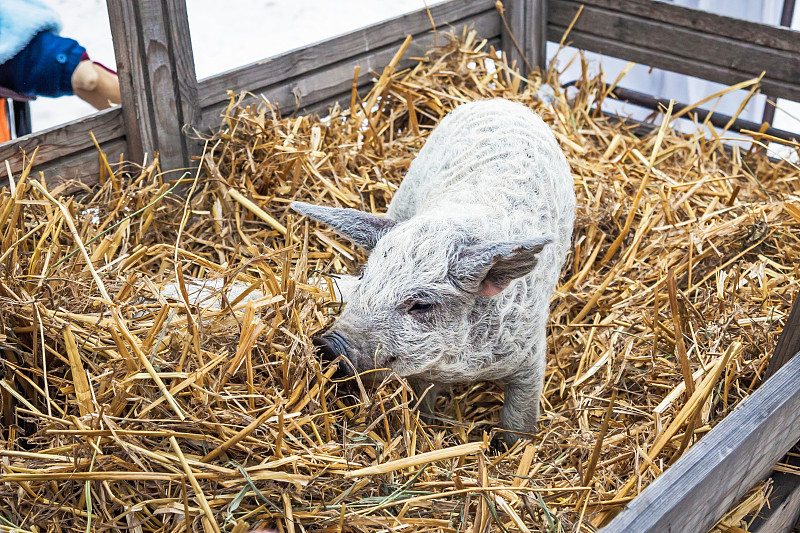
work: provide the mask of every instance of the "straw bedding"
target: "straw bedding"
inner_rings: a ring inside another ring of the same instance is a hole
[[[800,203],[794,192],[800,171],[788,162],[768,160],[759,144],[724,149],[722,135],[680,135],[665,126],[645,135],[596,111],[608,95],[598,79],[584,78],[569,93],[534,76],[527,85],[470,32],[403,71],[390,64],[363,99],[354,93],[349,109],[334,108],[328,117],[282,116],[267,103],[233,97],[220,130],[206,142],[200,171],[183,179],[185,201],[173,191],[176,175],[160,173],[156,162],[126,177],[100,157],[100,184],[79,197],[61,197],[44,176],[18,175],[0,199],[0,344],[2,348],[0,530],[245,531],[253,526],[281,531],[590,531],[636,494],[758,386],[798,287]],[[287,203],[295,199],[382,212],[431,128],[458,103],[495,95],[520,101],[536,109],[553,127],[573,169],[579,208],[573,248],[552,305],[548,366],[539,434],[529,443],[507,450],[491,446],[502,402],[501,387],[483,383],[458,387],[439,401],[440,423],[425,429],[416,416],[416,400],[403,381],[394,377],[375,390],[331,381],[332,368],[321,367],[308,340],[335,317],[335,273],[354,269],[362,253],[323,228],[290,216]],[[263,297],[218,299],[216,305],[198,306],[182,295],[166,300],[162,287],[246,283]],[[768,487],[759,485],[719,529],[746,528],[745,515],[762,507]]]

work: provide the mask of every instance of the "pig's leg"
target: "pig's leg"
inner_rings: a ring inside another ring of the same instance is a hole
[[[420,415],[423,421],[428,424],[432,424],[434,420],[435,404],[442,386],[420,379],[410,378],[408,381],[412,388],[417,398],[422,398],[420,405]]]
[[[534,357],[532,361],[538,361],[542,363],[527,365],[504,379],[505,385],[505,395],[504,404],[501,414],[501,422],[503,429],[511,432],[516,431],[528,434],[535,433],[538,423],[540,395],[543,387],[545,363],[542,357]],[[510,447],[519,439],[528,437],[515,433],[504,433],[506,442]]]

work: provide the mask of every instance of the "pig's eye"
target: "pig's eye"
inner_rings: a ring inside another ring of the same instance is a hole
[[[408,312],[412,314],[420,314],[425,313],[431,310],[433,306],[433,303],[422,302],[418,302],[410,302],[410,306]]]

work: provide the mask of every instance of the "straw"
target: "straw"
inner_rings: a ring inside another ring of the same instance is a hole
[[[663,116],[657,129],[603,114],[606,89],[601,77],[583,77],[568,94],[557,82],[558,64],[522,79],[486,41],[467,29],[454,40],[411,62],[403,63],[407,40],[366,93],[355,90],[323,116],[284,116],[275,105],[249,95],[233,95],[217,130],[209,140],[190,199],[175,196],[179,181],[159,172],[157,159],[142,169],[98,156],[100,184],[76,197],[61,197],[44,176],[30,177],[31,162],[0,195],[0,340],[4,362],[0,379],[0,526],[28,531],[247,531],[256,527],[278,531],[589,531],[628,502],[757,388],[800,285],[798,167],[766,157],[766,151],[726,147],[720,135],[676,132],[668,127],[677,115]],[[572,247],[551,305],[540,425],[530,442],[506,449],[499,426],[504,390],[496,383],[458,384],[440,395],[435,424],[420,420],[412,390],[396,375],[377,386],[334,379],[335,367],[319,361],[310,339],[333,321],[342,306],[335,297],[337,275],[357,271],[366,254],[325,227],[290,214],[289,204],[296,200],[384,213],[406,170],[436,124],[459,103],[495,96],[530,105],[551,126],[572,168],[578,207]],[[760,484],[721,521],[718,531],[747,530],[751,516],[765,505],[767,488]],[[209,301],[194,298],[195,288],[205,288]],[[757,79],[735,86],[753,90]],[[753,146],[769,139],[755,132]]]

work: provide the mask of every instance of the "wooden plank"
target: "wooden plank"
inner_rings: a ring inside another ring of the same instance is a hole
[[[714,35],[675,25],[670,21],[651,20],[621,12],[587,6],[575,26],[577,30],[616,41],[695,59],[702,62],[725,67],[748,77],[755,77],[765,70],[768,77],[791,82],[800,74],[800,53],[770,48],[740,40],[731,36]],[[553,4],[570,8],[554,10],[550,20],[551,24],[567,28],[581,4],[571,0],[561,0]],[[800,48],[800,33],[788,31],[796,40]],[[698,11],[700,17],[705,12]]]
[[[736,501],[769,472],[772,467],[800,437],[800,357],[794,357],[765,382],[663,474],[659,477],[636,498],[607,526],[602,529],[602,533],[624,533],[698,532],[708,530]]]
[[[771,377],[781,367],[787,362],[792,355],[800,351],[800,292],[796,297],[785,325],[774,351],[770,359],[769,365],[764,377],[765,380]]]
[[[269,86],[312,74],[317,70],[328,67],[342,61],[351,61],[388,47],[397,47],[408,34],[417,35],[431,32],[430,17],[425,9],[413,12],[299,49],[288,52],[201,80],[199,85],[200,105],[204,110],[227,101],[226,91],[231,90],[235,92],[261,90]],[[436,24],[437,31],[442,34],[455,27],[459,28],[471,19],[485,13],[493,13],[498,20],[496,34],[483,36],[487,38],[499,35],[499,16],[494,6],[494,0],[450,0],[430,8],[430,15]]]
[[[76,152],[44,164],[36,166],[34,170],[43,172],[45,179],[50,190],[63,186],[58,192],[62,194],[74,194],[87,189],[97,184],[99,172],[99,155],[97,149],[93,147]],[[99,145],[109,161],[116,168],[115,163],[119,162],[120,154],[124,154],[127,149],[127,142],[122,138]]]
[[[771,509],[766,512],[762,524],[754,530],[760,533],[790,532],[800,519],[800,476],[781,472],[775,472],[772,477],[774,490],[770,497],[770,502],[775,502]],[[800,352],[800,293],[793,303],[791,311],[769,363],[764,379],[769,379],[782,367],[786,364],[793,354]],[[782,462],[791,463],[794,458],[784,457]]]
[[[195,143],[190,142],[184,134],[183,125],[191,124],[199,114],[197,86],[185,0],[107,0],[119,76],[124,120],[132,161],[141,162],[145,153],[159,152],[162,169],[176,169],[190,166],[190,156],[196,152]]]
[[[19,173],[23,167],[23,153],[30,156],[37,147],[39,148],[36,158],[34,169],[52,168],[62,160],[71,158],[82,151],[95,148],[89,133],[93,132],[100,145],[115,141],[124,143],[124,132],[120,108],[114,107],[68,123],[21,137],[15,140],[0,144],[0,172],[3,182],[7,181],[5,161],[9,161],[13,173]]]
[[[651,0],[621,0],[614,2],[599,0],[580,2],[569,0],[551,0],[548,24],[548,39],[559,40],[583,2],[587,5],[569,36],[569,41],[576,47],[730,85],[766,72],[762,85],[764,90],[774,96],[800,100],[800,53],[800,32],[753,23]],[[769,39],[755,37],[751,40],[743,39],[743,35],[757,35],[762,31],[769,35]],[[644,5],[652,7],[661,18],[643,10]],[[715,31],[707,33],[707,27],[713,27]]]
[[[689,75],[728,85],[732,85],[753,77],[724,67],[713,66],[703,62],[671,55],[658,51],[644,49],[636,45],[610,42],[604,38],[573,31],[570,35],[569,44],[584,50],[593,51],[678,73]],[[786,98],[795,101],[800,101],[800,85],[764,78],[761,84],[763,91],[775,97]],[[562,35],[564,30],[549,25],[548,30],[548,39],[554,40]]]
[[[715,35],[737,39],[769,48],[792,52],[797,50],[797,33],[779,27],[716,14],[707,11],[679,6],[668,2],[648,0],[581,0],[586,8],[597,7],[633,15],[647,20],[668,21],[672,26],[689,28],[704,34]],[[551,9],[559,9],[556,5],[561,0],[551,0]]]
[[[320,103],[327,105],[333,102],[334,98],[344,94],[348,95],[352,87],[355,66],[360,66],[359,85],[367,85],[372,77],[370,70],[381,71],[397,51],[400,41],[390,44],[365,55],[338,61],[327,68],[315,69],[309,74],[286,80],[264,87],[252,87],[248,90],[269,100],[273,105],[277,105],[284,114],[313,107]],[[470,23],[481,37],[487,38],[499,35],[500,29],[500,20],[496,12],[490,10],[470,19]],[[434,44],[435,37],[431,32],[416,36],[406,55],[406,59],[399,63],[398,68],[403,68],[413,63],[411,57],[421,55]],[[203,108],[203,114],[199,124],[199,129],[218,127],[221,121],[220,116],[228,104],[227,100]],[[202,95],[211,90],[206,86],[207,80],[201,80],[199,87]],[[345,100],[349,101],[349,95]]]
[[[800,514],[800,485],[795,481],[799,476],[795,473],[777,472],[772,476],[773,490],[769,497],[770,509],[761,511],[768,514],[763,518],[756,518],[749,530],[759,533],[791,533],[798,524],[798,518]]]
[[[547,44],[547,25],[549,18],[549,0],[531,0],[529,12],[528,31],[528,41],[526,44],[526,53],[532,62],[533,66],[538,68],[543,71],[546,69],[547,65],[546,42]]]
[[[308,114],[316,114],[325,115],[334,104],[338,103],[342,106],[349,107],[351,97],[352,85],[345,91],[335,95],[329,96],[324,99],[314,103],[302,104],[297,113]],[[362,79],[358,86],[358,93],[363,96],[372,88],[373,84],[371,79]],[[499,38],[488,39],[487,47],[492,46],[499,50],[501,42]]]
[[[351,97],[352,85],[345,91],[325,98],[315,103],[301,103],[301,107],[298,109],[298,113],[307,114],[316,114],[325,115],[334,104],[338,103],[342,106],[349,107]],[[363,96],[372,88],[373,84],[372,79],[362,79],[358,86],[358,93]],[[488,39],[487,48],[493,45],[496,49],[500,49],[501,42],[499,38]]]
[[[780,21],[779,23],[781,27],[791,28],[795,5],[795,0],[784,0],[782,10]],[[772,125],[774,118],[775,110],[775,106],[768,103],[765,103],[762,119],[762,124],[765,122]],[[768,95],[766,95],[768,101],[774,101],[774,99]]]

